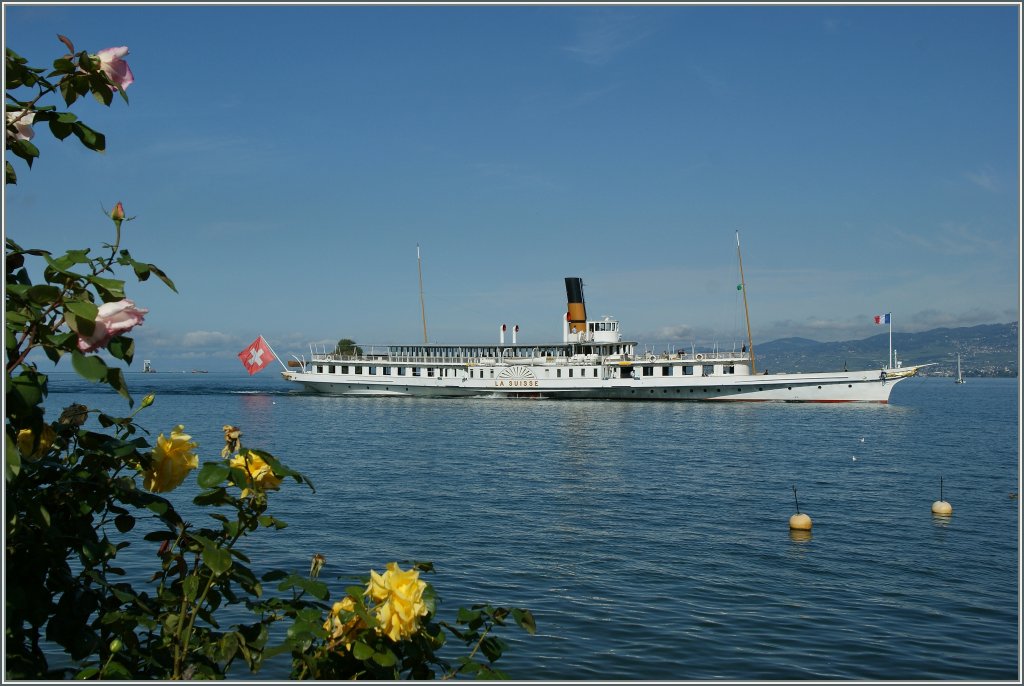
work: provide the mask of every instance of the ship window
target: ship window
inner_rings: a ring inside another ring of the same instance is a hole
[[[340,369],[342,374],[347,374],[349,373],[348,369],[349,369],[347,365],[342,365]]]
[[[653,367],[651,366],[644,366],[642,367],[643,371],[642,374],[644,377],[653,376]]]
[[[597,378],[598,376],[598,369],[595,367],[593,370],[593,374],[594,378]]]
[[[321,365],[317,365],[316,369],[318,373],[323,373],[323,366]]]
[[[397,374],[403,376],[404,376],[406,372],[406,368],[404,367],[398,367],[397,370]]]
[[[559,370],[556,370],[556,376],[559,378],[561,378],[562,374],[562,370],[561,369],[557,369]]]
[[[693,375],[693,366],[689,365],[683,367],[683,374],[686,375]]]
[[[389,367],[383,367],[382,370],[382,374],[385,375],[391,375],[391,368]]]
[[[571,367],[568,371],[568,375],[570,379],[571,377],[572,379],[574,370]]]
[[[714,365],[702,365],[702,375],[706,377],[713,375],[714,371]]]
[[[356,374],[362,374],[362,367],[360,366],[356,366],[354,372]]]
[[[377,367],[372,366],[368,368],[368,374],[371,375],[376,375],[377,371]]]
[[[668,365],[662,367],[662,376],[672,376],[673,374],[673,370],[672,366]]]
[[[735,373],[735,369],[734,365],[727,365],[723,367],[723,373],[728,374],[733,374]]]
[[[430,377],[434,377],[435,375],[435,369],[433,368],[427,368],[427,376]]]
[[[333,365],[329,365],[328,368],[328,373],[332,374],[335,373],[335,366]]]
[[[412,376],[417,377],[421,376],[421,368],[417,367],[413,367],[415,368],[412,368]]]

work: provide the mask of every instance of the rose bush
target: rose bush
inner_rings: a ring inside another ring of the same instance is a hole
[[[130,270],[140,282],[155,276],[174,291],[174,283],[158,266],[134,259],[121,245],[125,209],[120,201],[106,217],[114,224],[115,239],[101,255],[82,248],[58,256],[5,240],[5,679],[158,679],[226,678],[238,665],[255,673],[276,656],[288,657],[291,679],[446,678],[458,675],[502,676],[493,666],[507,645],[495,633],[509,620],[533,634],[535,623],[528,610],[480,605],[459,609],[452,623],[437,619],[437,592],[420,575],[434,571],[430,562],[388,563],[383,574],[372,571],[357,584],[336,590],[341,599],[331,603],[331,585],[319,579],[327,558],[317,551],[307,574],[283,570],[256,571],[249,555],[260,549],[255,534],[269,534],[288,526],[270,513],[270,494],[294,485],[313,489],[312,482],[267,452],[243,446],[240,428],[224,425],[225,444],[218,457],[200,464],[200,448],[180,424],[150,445],[136,417],[156,400],[150,394],[126,417],[76,403],[65,407],[56,420],[47,417],[48,376],[37,365],[40,354],[55,364],[70,358],[71,367],[84,379],[108,385],[135,407],[119,363],[132,364],[135,342],[127,336],[148,313],[127,297],[125,281],[116,277],[118,268]],[[89,92],[106,105],[134,81],[122,48],[76,53],[69,38],[57,37],[69,50],[48,69],[33,67],[9,48],[6,53],[6,138],[9,150],[30,167],[39,154],[32,127],[43,123],[59,141],[73,134],[89,149],[104,150],[105,138],[69,113],[41,103],[45,96],[58,93],[67,107]],[[198,492],[191,502],[210,516],[204,525],[185,521],[165,496],[194,476]],[[122,551],[133,546],[154,548],[153,569],[123,569]],[[449,638],[469,651],[453,663],[438,655]],[[5,160],[7,184],[18,181],[11,164]]]

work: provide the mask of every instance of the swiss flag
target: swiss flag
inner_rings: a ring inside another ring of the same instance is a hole
[[[269,364],[273,356],[269,346],[261,335],[243,351],[237,355],[251,376],[260,371]]]

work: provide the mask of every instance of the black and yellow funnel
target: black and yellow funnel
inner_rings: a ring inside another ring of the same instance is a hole
[[[586,313],[584,300],[582,279],[578,277],[566,277],[565,282],[568,306],[568,311],[567,316],[569,333],[581,333],[586,331]]]

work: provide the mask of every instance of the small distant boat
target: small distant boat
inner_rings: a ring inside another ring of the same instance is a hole
[[[966,383],[965,382],[962,372],[961,365],[961,360],[959,352],[957,358],[957,375],[955,383],[960,384]]]
[[[147,359],[143,363],[143,373],[155,373],[155,371],[151,365],[151,361]]]
[[[192,370],[192,371],[193,374],[204,374],[209,372],[207,370],[195,369]]]

